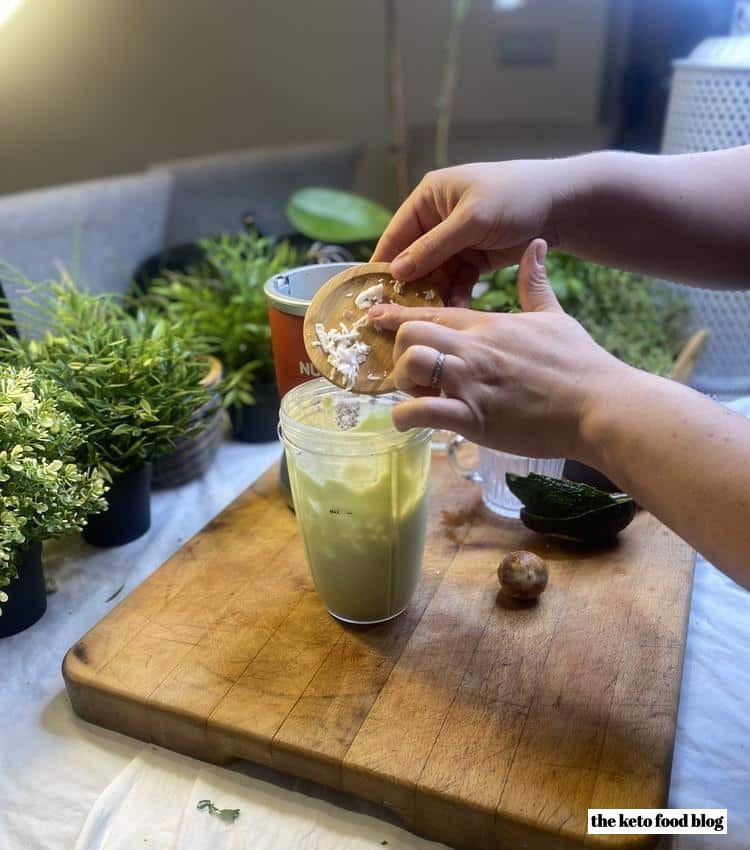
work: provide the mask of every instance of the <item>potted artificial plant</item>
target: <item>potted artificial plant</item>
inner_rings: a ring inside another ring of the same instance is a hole
[[[41,288],[32,284],[31,295],[24,300],[33,307],[18,323],[32,319],[42,334],[40,340],[4,338],[5,358],[30,367],[60,387],[59,404],[79,424],[83,440],[77,456],[82,463],[98,466],[111,485],[106,495],[107,511],[92,517],[83,530],[84,539],[97,546],[121,545],[143,535],[150,526],[151,458],[169,451],[177,440],[196,426],[190,422],[194,413],[210,399],[201,383],[206,371],[205,359],[194,337],[180,334],[180,326],[171,326],[166,319],[146,314],[130,315],[114,295],[95,296],[82,291],[66,276]]]
[[[211,353],[222,362],[225,374],[223,385],[224,402],[232,420],[235,438],[247,442],[265,442],[276,438],[279,401],[275,378],[266,303],[262,286],[268,278],[298,263],[300,254],[289,243],[261,237],[252,231],[231,236],[225,235],[198,242],[203,254],[203,261],[184,272],[169,272],[149,283],[145,303],[161,312],[167,320],[188,328],[200,339],[209,341]]]
[[[85,438],[82,428],[58,406],[59,387],[53,382],[35,374],[29,369],[0,364],[0,491],[2,502],[0,521],[0,637],[12,635],[30,626],[44,614],[47,604],[41,558],[42,541],[82,529],[89,516],[105,508],[105,481],[98,469],[77,463]]]

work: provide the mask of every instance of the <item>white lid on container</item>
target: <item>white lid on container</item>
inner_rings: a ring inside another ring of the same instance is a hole
[[[713,37],[705,40],[695,48],[687,58],[677,60],[673,63],[677,67],[701,69],[742,70],[750,70],[750,0],[735,0],[732,22],[731,35],[723,37]]]
[[[725,70],[729,69],[750,71],[750,35],[738,36],[716,37],[707,39],[695,48],[687,58],[676,60],[673,65],[680,67]]]

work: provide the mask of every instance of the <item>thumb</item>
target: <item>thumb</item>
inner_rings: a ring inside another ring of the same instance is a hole
[[[542,239],[535,239],[528,246],[520,262],[517,280],[517,286],[520,304],[524,312],[549,311],[563,312],[561,307],[548,281],[544,264],[547,253],[547,243]]]

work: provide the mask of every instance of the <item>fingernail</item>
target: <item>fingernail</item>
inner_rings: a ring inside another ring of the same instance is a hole
[[[371,307],[368,313],[368,318],[369,324],[377,330],[395,330],[400,323],[398,318],[400,310],[396,305],[385,304]]]
[[[398,279],[407,278],[414,273],[416,269],[416,265],[407,252],[403,252],[391,262],[391,274]]]
[[[388,310],[386,305],[379,305],[371,308],[368,312],[368,324],[377,330],[383,330],[383,322],[387,320]]]
[[[543,266],[545,262],[548,248],[546,242],[543,240],[538,240],[535,245],[534,250],[535,260],[538,266]]]

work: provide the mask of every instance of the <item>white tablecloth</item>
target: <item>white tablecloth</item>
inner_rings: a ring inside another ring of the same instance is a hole
[[[60,672],[61,658],[74,642],[259,475],[280,454],[277,444],[255,447],[228,442],[205,478],[175,490],[154,494],[152,530],[146,537],[118,550],[94,550],[77,539],[47,545],[44,559],[60,590],[49,598],[48,613],[28,631],[0,643],[0,850],[188,850],[301,847],[316,850],[381,846],[387,840],[389,849],[437,847],[392,824],[383,810],[312,784],[249,765],[240,772],[208,766],[79,721],[69,706]],[[672,806],[729,808],[729,836],[683,836],[680,849],[750,850],[750,595],[699,558],[696,571],[670,795]],[[220,806],[241,809],[240,818],[231,826],[194,808],[205,797]],[[124,583],[123,592],[111,603],[105,600]],[[750,398],[743,408],[750,413]]]

